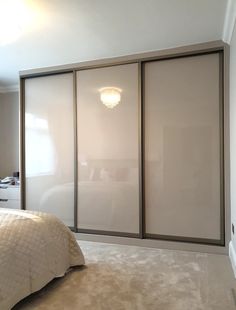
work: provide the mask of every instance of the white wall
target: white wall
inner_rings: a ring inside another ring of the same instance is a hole
[[[19,111],[18,92],[8,93],[0,94],[0,178],[5,176],[12,175],[13,171],[19,171]]]

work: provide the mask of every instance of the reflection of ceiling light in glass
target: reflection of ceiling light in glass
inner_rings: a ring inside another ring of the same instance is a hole
[[[117,105],[118,105],[121,99],[121,89],[114,87],[105,87],[101,89],[100,90],[100,98],[102,102],[105,106],[109,108],[113,108]]]
[[[12,42],[17,40],[24,32],[28,31],[28,29],[36,19],[36,10],[32,6],[32,0],[0,0],[0,45],[5,45]]]

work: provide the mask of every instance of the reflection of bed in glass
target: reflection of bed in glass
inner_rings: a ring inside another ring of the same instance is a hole
[[[130,232],[134,233],[138,231],[137,222],[135,218],[137,212],[138,196],[136,184],[127,182],[110,182],[106,184],[106,182],[80,182],[78,190],[79,192],[79,200],[78,204],[79,208],[78,221],[78,227],[82,228],[100,230]],[[130,218],[135,221],[130,222]]]
[[[80,228],[117,231],[121,231],[120,223],[122,223],[122,231],[127,232],[137,232],[136,223],[130,223],[130,218],[134,218],[136,214],[136,207],[138,203],[138,194],[136,184],[125,182],[112,182],[107,184],[106,182],[80,182],[78,187],[79,197],[78,201],[79,209],[78,222]],[[39,211],[55,214],[59,218],[66,224],[70,226],[72,223],[69,217],[73,212],[74,183],[69,183],[56,186],[45,192],[40,201]],[[69,205],[68,202],[71,198],[71,202]]]
[[[43,212],[50,213],[51,213],[56,216],[60,219],[68,226],[74,226],[72,216],[74,212],[74,183],[65,183],[67,184],[56,185],[45,191],[40,200],[39,206],[39,210]]]
[[[138,192],[137,180],[138,168],[116,168],[98,168],[98,164],[94,168],[94,163],[92,168],[88,166],[84,167],[80,170],[81,174],[81,180],[78,185],[78,228],[101,230],[129,232],[133,233],[138,232],[138,219],[137,218]],[[74,183],[67,183],[52,187],[44,192],[40,201],[39,210],[52,213],[62,220],[67,225],[72,226],[71,216],[74,212],[73,206],[74,192]]]
[[[79,172],[78,203],[78,228],[101,230],[124,232],[134,233],[138,233],[138,216],[137,207],[139,203],[138,200],[138,175],[137,160],[117,160],[102,159],[98,160],[94,160],[80,161]]]

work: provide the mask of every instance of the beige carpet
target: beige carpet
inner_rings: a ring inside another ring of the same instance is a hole
[[[42,290],[28,297],[15,306],[14,310],[32,309],[43,310],[122,310],[236,310],[234,299],[236,288],[236,281],[233,276],[228,256],[164,250],[116,245],[79,241],[85,255],[87,267],[77,268],[70,272],[63,278],[54,280]]]

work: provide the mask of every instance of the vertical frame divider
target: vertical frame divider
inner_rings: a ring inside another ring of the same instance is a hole
[[[142,66],[141,62],[138,62],[138,132],[138,157],[139,165],[138,169],[139,173],[139,236],[142,240],[143,236],[143,227],[144,229],[143,222],[143,203],[142,199],[143,195],[143,183],[142,162],[142,130],[142,80]]]
[[[224,51],[219,51],[219,105],[220,117],[219,121],[220,131],[220,173],[221,180],[220,187],[220,201],[221,199],[220,206],[220,235],[221,245],[225,245],[225,190],[224,192],[225,184],[225,180],[224,182],[225,175],[224,162],[225,164],[224,147],[224,120],[225,116],[224,109]]]
[[[139,62],[139,159],[140,165],[139,170],[140,182],[139,187],[140,185],[140,197],[139,195],[140,202],[139,200],[140,208],[140,238],[145,238],[145,153],[145,145],[144,124],[145,126],[144,119],[144,66],[143,68],[144,64],[143,62]]]
[[[78,148],[77,129],[77,85],[76,70],[73,70],[73,107],[74,119],[73,117],[74,123],[74,232],[78,231],[77,230],[77,226],[78,206],[78,155],[77,157],[78,152]]]
[[[20,162],[20,203],[21,209],[25,210],[26,208],[26,192],[25,185],[26,187],[25,174],[25,80],[24,78],[20,78],[20,103],[19,101],[20,111],[19,115],[20,121],[20,149],[20,154],[19,158]]]

